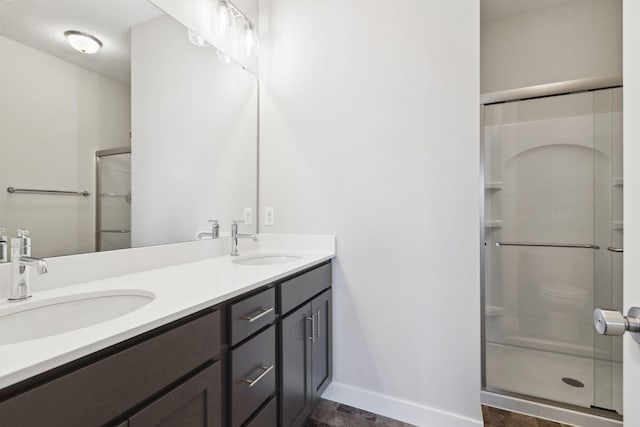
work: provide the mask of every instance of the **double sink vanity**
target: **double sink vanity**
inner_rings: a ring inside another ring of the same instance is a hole
[[[223,256],[80,284],[39,291],[24,302],[0,302],[0,426],[217,426],[299,426],[304,424],[331,378],[331,260],[335,255],[333,237],[298,238],[302,245],[278,244],[278,239],[264,239],[271,242],[235,257]]]

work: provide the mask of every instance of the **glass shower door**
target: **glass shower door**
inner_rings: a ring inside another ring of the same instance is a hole
[[[611,229],[612,221],[602,213],[610,208],[609,197],[613,187],[601,177],[607,158],[602,146],[605,142],[597,113],[599,95],[607,90],[488,105],[484,109],[484,227],[485,367],[484,384],[487,389],[512,393],[588,408],[595,406],[608,409],[617,409],[613,398],[606,401],[599,397],[605,389],[612,397],[613,377],[602,375],[607,367],[611,373],[611,344],[608,353],[595,355],[599,347],[593,334],[592,312],[602,293],[613,287],[612,280],[602,281],[602,276],[615,270],[602,258],[609,244],[602,243],[600,227]],[[600,360],[607,360],[608,365],[599,365]]]
[[[622,117],[622,88],[594,92],[594,142],[598,155],[594,161],[595,207],[594,235],[601,249],[594,254],[594,293],[595,307],[605,307],[622,312],[623,268],[622,260],[623,242],[623,174]],[[601,336],[594,331],[594,377],[596,385],[593,407],[611,410],[622,413],[622,337]]]
[[[131,248],[131,204],[132,200],[131,187],[131,155],[130,148],[125,148],[100,151],[96,153],[96,176],[97,180],[96,215],[96,251],[102,251],[127,248]]]

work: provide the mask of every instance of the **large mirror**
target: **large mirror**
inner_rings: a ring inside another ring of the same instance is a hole
[[[208,236],[209,220],[219,220],[222,237],[235,219],[247,219],[244,230],[255,233],[257,220],[257,80],[255,76],[147,0],[1,0],[0,9],[0,227],[7,229],[3,234],[12,237],[18,228],[31,230],[33,256],[46,257],[187,241]]]

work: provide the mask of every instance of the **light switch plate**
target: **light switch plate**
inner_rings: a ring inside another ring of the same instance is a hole
[[[275,225],[275,212],[274,207],[265,207],[264,214],[264,224],[268,226],[272,226]]]
[[[253,225],[253,209],[249,207],[245,207],[247,208],[244,208],[244,223],[247,225]]]

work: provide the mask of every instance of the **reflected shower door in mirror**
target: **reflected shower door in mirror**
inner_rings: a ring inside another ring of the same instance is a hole
[[[597,408],[622,414],[622,342],[620,337],[599,336],[594,332],[592,316],[594,307],[602,306],[622,310],[622,257],[614,248],[622,249],[622,88],[615,88],[484,106],[485,216],[484,238],[485,350],[485,386],[492,391],[503,391],[576,406],[584,409]]]
[[[208,219],[220,220],[223,237],[233,219],[243,219],[245,210],[257,211],[257,78],[147,0],[25,0],[0,3],[0,94],[0,225],[11,236],[18,227],[31,230],[34,257],[47,257],[194,240],[198,233],[209,229]],[[115,149],[130,151],[129,159],[107,171],[110,161],[100,155]],[[123,172],[125,162],[130,162],[127,186],[123,176],[104,174]],[[255,223],[243,226],[247,232],[257,232]],[[37,192],[6,191],[10,187],[20,190],[45,190]],[[104,230],[118,230],[122,233],[105,236]],[[98,174],[99,157],[106,168]]]

